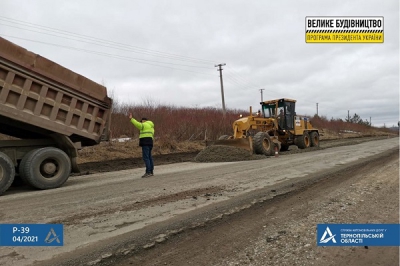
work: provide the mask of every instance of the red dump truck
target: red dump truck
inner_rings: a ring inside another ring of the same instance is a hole
[[[112,99],[108,97],[106,88],[68,69],[37,54],[31,52],[5,39],[0,37],[0,133],[9,136],[8,140],[0,140],[0,194],[4,193],[11,185],[17,174],[28,184],[39,189],[49,189],[59,187],[67,181],[71,172],[79,172],[76,160],[77,156],[77,150],[85,146],[95,145],[104,140],[108,140],[110,130]]]

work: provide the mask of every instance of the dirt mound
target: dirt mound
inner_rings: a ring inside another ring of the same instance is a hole
[[[253,160],[264,159],[267,157],[263,155],[256,155],[252,154],[247,150],[240,148],[228,146],[216,145],[207,147],[198,154],[195,158],[195,162],[231,162],[236,161]]]

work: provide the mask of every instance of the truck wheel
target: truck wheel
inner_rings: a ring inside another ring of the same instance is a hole
[[[31,153],[29,153],[26,159],[22,166],[23,166],[22,172],[27,183],[36,188],[41,189],[48,189],[60,187],[62,185],[66,182],[70,174],[71,170],[71,164],[70,159],[66,153],[59,149],[52,147],[48,147],[35,150]]]
[[[0,195],[3,193],[10,187],[13,182],[15,175],[15,168],[12,161],[11,160],[7,155],[1,152],[0,153]]]
[[[18,168],[18,172],[21,179],[24,183],[29,185],[29,184],[26,178],[27,174],[26,174],[24,169],[26,169],[25,165],[26,165],[27,160],[33,152],[37,151],[37,149],[34,149],[25,154],[22,159],[19,163]]]
[[[310,133],[310,146],[313,147],[319,147],[319,134],[316,132],[314,131]]]
[[[297,137],[297,144],[298,148],[302,149],[309,148],[310,146],[310,137],[309,135],[305,130],[303,134],[304,135]]]
[[[219,137],[218,140],[225,140],[229,139],[230,136],[226,135],[223,135]]]
[[[254,136],[253,143],[253,149],[256,154],[263,154],[267,156],[273,156],[275,152],[274,150],[275,144],[271,141],[270,137],[267,133],[263,132],[259,132]]]

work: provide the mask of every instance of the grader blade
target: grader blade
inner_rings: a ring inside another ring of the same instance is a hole
[[[230,146],[245,149],[249,151],[251,155],[253,152],[253,146],[252,139],[250,136],[249,138],[231,139],[220,140],[216,140],[213,144],[213,145],[217,145]]]

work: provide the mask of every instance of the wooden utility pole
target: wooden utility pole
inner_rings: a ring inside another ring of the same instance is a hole
[[[261,102],[263,102],[263,90],[266,90],[264,89],[260,89],[261,95]]]
[[[221,72],[220,73],[220,77],[221,91],[222,103],[223,113],[224,118],[226,114],[225,104],[224,95],[223,83],[222,74],[222,66],[223,66],[227,65],[224,63],[222,64],[215,65],[215,67],[219,67],[217,71]]]

